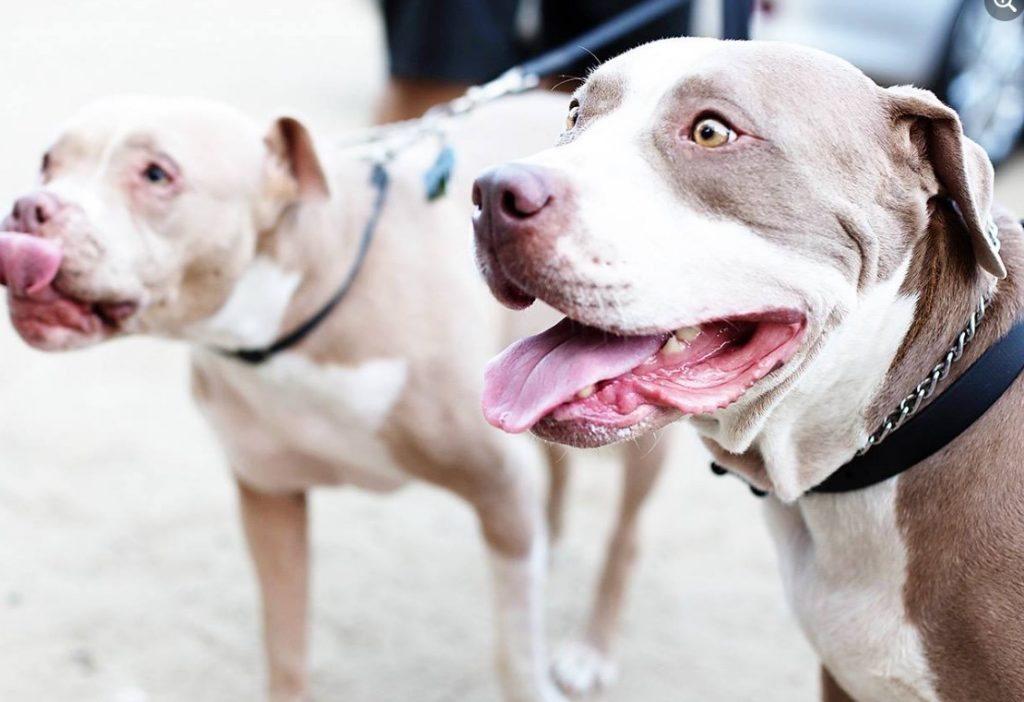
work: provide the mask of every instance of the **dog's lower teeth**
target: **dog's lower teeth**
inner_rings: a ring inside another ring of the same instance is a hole
[[[585,399],[591,396],[595,391],[595,386],[592,385],[579,391],[575,396],[579,399]]]
[[[685,348],[685,344],[680,342],[681,341],[674,336],[669,336],[662,348],[661,352],[665,354],[671,354],[680,352]]]
[[[674,337],[684,343],[690,343],[701,334],[700,328],[696,326],[690,326],[679,329],[674,332]]]

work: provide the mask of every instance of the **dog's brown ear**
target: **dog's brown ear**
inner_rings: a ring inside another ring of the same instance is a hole
[[[269,150],[273,168],[278,176],[284,176],[286,184],[291,186],[292,192],[283,194],[291,199],[326,199],[329,195],[328,184],[318,158],[311,135],[302,123],[292,117],[283,117],[276,120],[265,138],[265,142]]]
[[[909,130],[911,142],[919,150],[924,161],[932,167],[938,188],[936,195],[949,197],[956,203],[964,219],[978,263],[985,270],[999,278],[1005,277],[1006,271],[999,253],[999,243],[994,230],[990,229],[994,174],[990,160],[982,148],[964,135],[960,121],[955,111],[944,104],[931,91],[905,86],[898,86],[887,90],[893,117],[899,127]]]

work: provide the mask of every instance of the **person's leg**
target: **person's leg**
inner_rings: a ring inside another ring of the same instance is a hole
[[[517,0],[384,0],[383,7],[388,49],[390,79],[378,103],[375,119],[380,123],[419,117],[431,106],[458,96],[470,86],[488,81],[519,61],[521,54],[516,32]]]
[[[401,78],[392,76],[388,80],[375,108],[374,115],[374,123],[381,124],[417,118],[434,105],[454,99],[463,93],[472,84]]]

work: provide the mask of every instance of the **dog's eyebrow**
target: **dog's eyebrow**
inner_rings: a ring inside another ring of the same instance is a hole
[[[703,98],[721,98],[723,92],[716,81],[705,75],[691,75],[682,78],[675,84],[671,90],[672,96],[676,98],[694,97]]]
[[[625,93],[625,82],[622,77],[614,74],[599,74],[594,76],[587,82],[581,97],[581,104],[585,103],[585,108],[588,119],[606,114],[612,111],[622,103]]]
[[[676,101],[685,100],[702,99],[727,104],[738,112],[750,124],[758,123],[753,117],[740,103],[736,98],[734,92],[723,88],[723,81],[715,80],[704,75],[699,76],[689,76],[679,81],[670,91],[671,98]]]
[[[159,150],[156,141],[151,135],[143,133],[131,134],[124,138],[122,145],[129,148],[146,150],[155,152]]]

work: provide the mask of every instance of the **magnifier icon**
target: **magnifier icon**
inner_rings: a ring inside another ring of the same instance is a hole
[[[1013,4],[1013,0],[993,0],[993,4],[997,7],[1003,9],[1009,8],[1013,12],[1017,14],[1018,10]]]

